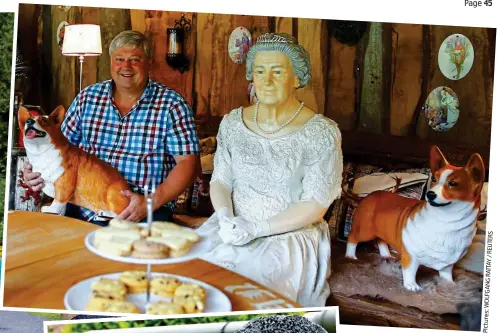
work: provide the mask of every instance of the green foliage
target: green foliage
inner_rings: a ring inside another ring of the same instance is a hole
[[[122,328],[149,327],[158,326],[186,325],[191,324],[216,323],[217,322],[226,322],[249,321],[256,318],[272,315],[304,315],[306,312],[294,312],[290,313],[280,313],[258,314],[233,315],[229,316],[208,316],[204,317],[182,318],[156,319],[115,322],[105,322],[89,323],[73,324],[67,325],[63,328],[61,333],[81,333],[93,330],[100,330]]]
[[[0,13],[0,181],[0,211],[1,215],[0,224],[0,244],[2,243],[3,227],[3,217],[5,193],[5,183],[8,140],[8,131],[10,104],[10,95],[12,62],[13,44],[14,13]]]
[[[49,320],[61,320],[63,319],[62,314],[56,313],[51,313],[33,312],[27,312],[32,315],[41,317],[45,318]]]

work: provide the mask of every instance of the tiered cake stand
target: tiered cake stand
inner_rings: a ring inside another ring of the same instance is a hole
[[[192,283],[197,284],[205,289],[207,297],[204,312],[231,312],[231,303],[228,297],[218,289],[201,281],[185,277],[163,273],[152,273],[152,265],[163,265],[189,261],[199,257],[206,252],[209,246],[209,240],[204,238],[197,242],[186,255],[174,258],[154,259],[144,259],[134,258],[130,256],[119,256],[103,252],[94,245],[95,230],[87,235],[85,239],[85,244],[88,249],[95,254],[104,258],[115,261],[140,265],[146,265],[147,269],[147,292],[143,293],[127,294],[126,300],[133,303],[145,314],[147,305],[154,302],[161,301],[173,301],[170,299],[150,294],[150,282],[152,278],[162,276],[175,277],[183,283]],[[97,276],[87,279],[76,284],[67,291],[64,301],[66,308],[70,310],[80,311],[84,311],[92,293],[91,288],[93,282],[102,278],[118,279],[123,272]],[[152,221],[149,217],[148,222],[138,224],[139,226],[150,229]]]

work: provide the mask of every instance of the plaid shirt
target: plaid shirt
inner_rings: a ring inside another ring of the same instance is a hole
[[[199,142],[191,108],[184,99],[178,93],[155,81],[149,79],[145,89],[139,100],[125,116],[121,116],[112,99],[113,80],[104,81],[87,87],[76,97],[67,111],[61,130],[71,143],[96,156],[119,170],[130,185],[133,192],[144,194],[143,189],[147,178],[155,178],[156,186],[163,182],[176,164],[173,155],[200,154]],[[93,218],[96,213],[80,207],[83,216],[89,220]],[[176,202],[172,201],[167,204],[173,210]]]

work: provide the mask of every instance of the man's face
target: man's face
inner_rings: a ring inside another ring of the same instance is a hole
[[[115,83],[117,89],[132,90],[140,90],[144,88],[147,81],[150,67],[150,61],[146,56],[144,51],[140,48],[123,47],[114,50],[111,56],[111,76]]]

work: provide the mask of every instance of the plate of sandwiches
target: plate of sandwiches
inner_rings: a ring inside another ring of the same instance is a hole
[[[93,231],[86,236],[85,240],[85,244],[88,249],[94,253],[109,260],[138,264],[168,264],[181,262],[195,259],[207,252],[209,245],[209,240],[198,235],[194,229],[180,226],[171,222],[152,222],[150,233],[147,227],[147,223],[134,223],[127,221],[114,219],[110,221],[108,226]]]
[[[150,288],[150,301],[148,305],[146,301],[147,280],[145,271],[133,270],[93,277],[80,282],[71,287],[66,293],[64,300],[65,307],[69,310],[99,312],[109,312],[125,314],[144,314],[155,315],[188,314],[215,312],[230,312],[232,308],[229,298],[222,292],[213,286],[197,280],[185,277],[163,273],[151,273]]]

